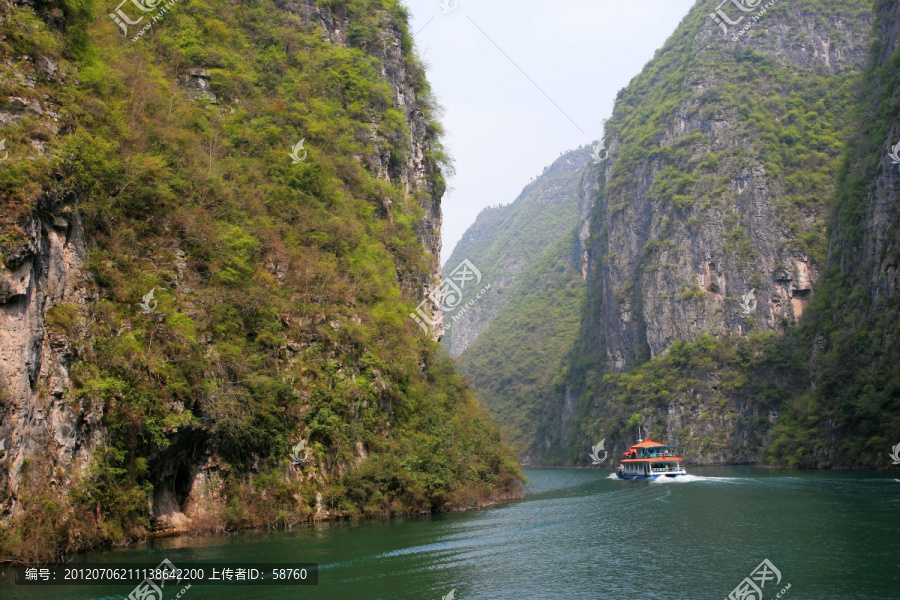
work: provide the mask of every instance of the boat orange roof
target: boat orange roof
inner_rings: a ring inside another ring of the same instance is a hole
[[[638,462],[639,463],[647,462],[651,462],[655,463],[669,461],[683,461],[684,459],[679,457],[673,456],[668,456],[664,457],[649,458],[631,459],[623,459],[619,461],[623,463],[627,462],[632,463]]]
[[[638,444],[633,445],[629,448],[636,448],[655,447],[666,446],[667,444],[660,443],[652,440],[648,439]]]

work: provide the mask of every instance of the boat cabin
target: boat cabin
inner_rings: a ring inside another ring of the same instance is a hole
[[[620,472],[626,477],[647,477],[670,476],[685,473],[682,463],[683,459],[675,455],[675,447],[648,439],[630,447],[620,462]]]

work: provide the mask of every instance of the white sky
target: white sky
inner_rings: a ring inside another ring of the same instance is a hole
[[[616,93],[636,75],[684,17],[695,0],[442,0],[452,10],[444,15],[440,0],[404,0],[412,15],[411,27],[419,56],[423,57],[431,86],[445,111],[441,120],[447,131],[444,143],[454,159],[456,173],[443,200],[443,263],[482,208],[514,201],[524,186],[563,152],[597,140],[602,132],[601,120],[609,117]]]

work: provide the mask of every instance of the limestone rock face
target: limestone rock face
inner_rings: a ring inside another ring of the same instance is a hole
[[[884,150],[881,155],[879,173],[869,194],[866,218],[866,239],[861,256],[856,248],[848,244],[845,250],[844,268],[865,268],[864,277],[868,284],[873,306],[879,301],[892,299],[900,290],[900,238],[897,233],[900,216],[900,167],[890,155],[900,141],[900,125],[894,122],[883,144]],[[883,43],[876,64],[883,65],[900,47],[900,6],[895,3],[883,3],[880,24]]]
[[[216,96],[210,89],[211,74],[206,70],[197,68],[189,69],[187,74],[182,77],[181,86],[183,89],[188,90],[194,98],[201,99],[205,99],[213,101],[217,100]]]
[[[90,278],[84,273],[85,245],[84,231],[78,213],[70,211],[62,198],[47,195],[39,202],[43,212],[66,215],[47,218],[33,214],[24,221],[19,246],[6,254],[5,264],[0,271],[0,389],[3,395],[0,407],[0,436],[8,453],[8,465],[3,483],[13,494],[9,509],[13,509],[20,471],[25,459],[48,451],[61,465],[67,466],[89,460],[90,452],[102,439],[102,406],[76,406],[68,395],[71,388],[69,368],[74,353],[69,341],[47,324],[47,315],[68,305],[78,306],[93,301]]]
[[[833,85],[840,85],[840,78],[865,69],[872,21],[871,11],[861,10],[852,20],[842,13],[814,14],[785,5],[782,10],[764,13],[747,33],[735,40],[708,18],[677,35],[689,35],[693,56],[677,69],[679,85],[672,90],[673,109],[655,115],[660,125],[653,152],[628,159],[626,168],[619,164],[624,154],[634,153],[634,131],[643,125],[637,116],[655,109],[634,96],[620,95],[611,123],[609,159],[585,177],[606,187],[598,197],[586,184],[581,201],[583,214],[591,214],[590,206],[599,201],[597,209],[582,227],[581,240],[586,243],[589,231],[597,233],[593,247],[585,248],[585,272],[595,289],[602,290],[602,301],[597,303],[596,328],[603,331],[602,345],[610,370],[622,370],[662,353],[676,340],[692,341],[709,332],[743,334],[753,331],[782,331],[800,317],[823,265],[800,238],[806,235],[824,236],[825,203],[812,200],[795,209],[787,207],[801,191],[788,192],[783,173],[769,173],[767,153],[758,141],[764,134],[765,120],[782,121],[781,114],[750,113],[738,98],[728,98],[721,90],[736,89],[728,70],[717,65],[761,55],[804,77],[835,77]],[[679,190],[690,177],[698,181]],[[754,309],[743,309],[745,298]],[[771,89],[766,93],[781,94],[786,91]]]
[[[0,491],[9,490],[9,501],[0,508],[0,514],[14,514],[23,461],[34,456],[50,455],[53,467],[73,476],[89,465],[92,452],[104,444],[103,403],[84,405],[73,400],[70,367],[76,353],[69,336],[58,335],[52,324],[70,311],[83,312],[79,307],[97,302],[97,289],[85,267],[87,241],[78,208],[84,199],[72,191],[47,187],[38,203],[39,211],[28,215],[0,215],[0,225],[15,234],[3,242],[0,266],[0,436],[8,457],[0,466]],[[409,202],[418,202],[425,214],[416,227],[429,270],[397,273],[403,290],[424,299],[441,284],[441,198],[445,190],[439,166],[430,157],[426,98],[416,97],[415,74],[407,69],[401,31],[387,13],[379,14],[378,43],[364,50],[382,65],[382,74],[406,120],[408,139],[388,140],[373,122],[370,133],[379,152],[356,159],[385,182],[405,188]],[[154,489],[151,515],[165,526],[179,528],[222,512],[218,459],[204,449],[204,440],[188,431],[171,439],[167,453],[153,458],[151,468]],[[44,57],[23,57],[0,64],[4,74],[23,83],[38,96],[43,89],[77,82],[77,74],[70,65],[60,66]],[[286,17],[305,30],[320,28],[327,43],[350,47],[346,34],[350,21],[311,0],[281,2]],[[53,97],[45,94],[42,99],[13,97],[0,112],[0,125],[18,124],[25,118],[41,125],[46,136],[64,136],[73,132],[57,125],[59,118]],[[189,68],[174,85],[195,101],[220,101],[212,91],[216,74],[201,68]],[[431,305],[430,335],[438,340],[444,331],[440,305]],[[184,249],[175,247],[175,286],[182,285],[186,266]],[[390,200],[385,200],[378,218],[392,219]],[[398,162],[390,146],[408,148]],[[284,278],[284,265],[272,265],[277,277]],[[37,152],[43,152],[43,142],[37,137],[32,143]]]

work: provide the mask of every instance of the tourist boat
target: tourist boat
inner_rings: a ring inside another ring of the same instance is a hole
[[[687,474],[682,464],[683,459],[675,455],[675,447],[657,442],[648,438],[647,440],[639,440],[638,444],[632,445],[621,461],[617,474],[620,479],[654,479],[662,477],[675,477],[682,476]]]

